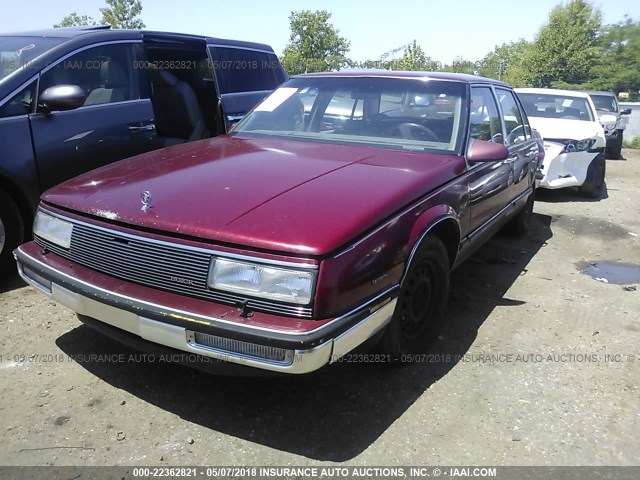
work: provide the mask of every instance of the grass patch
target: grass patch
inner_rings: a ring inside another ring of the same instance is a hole
[[[640,136],[635,136],[633,139],[629,140],[623,138],[623,146],[624,148],[633,149],[640,149]]]

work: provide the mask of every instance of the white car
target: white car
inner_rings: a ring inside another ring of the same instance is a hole
[[[515,89],[529,119],[530,123],[544,138],[545,156],[541,170],[543,177],[540,182],[540,187],[553,189],[577,186],[583,195],[594,198],[599,196],[604,184],[606,164],[604,151],[606,143],[604,131],[598,120],[595,107],[588,94],[576,91],[534,88]]]
[[[606,148],[606,152],[611,158],[616,159],[620,158],[623,142],[623,137],[624,131],[629,121],[628,116],[632,113],[630,108],[621,110],[615,94],[613,92],[601,91],[587,91],[593,102],[600,122],[603,127],[607,143]]]

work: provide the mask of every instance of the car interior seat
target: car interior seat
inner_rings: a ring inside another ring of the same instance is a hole
[[[180,80],[169,71],[149,69],[149,75],[152,87],[152,98],[154,109],[156,130],[159,136],[166,138],[165,145],[197,140],[208,137],[205,121],[196,95],[192,87],[186,82]]]
[[[130,100],[130,88],[128,79],[126,74],[120,65],[112,60],[101,62],[100,77],[102,87],[100,87],[92,90],[87,97],[84,105],[95,105]]]

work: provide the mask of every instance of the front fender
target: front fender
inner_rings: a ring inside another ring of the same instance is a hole
[[[410,263],[420,245],[423,238],[430,233],[437,235],[443,242],[449,254],[450,265],[454,265],[459,247],[461,235],[461,229],[459,219],[459,214],[449,205],[436,205],[423,212],[416,220],[409,236],[407,245],[407,249],[410,253],[406,262],[406,268]]]

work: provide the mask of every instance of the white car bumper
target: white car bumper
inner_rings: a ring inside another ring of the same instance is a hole
[[[593,160],[603,153],[603,148],[597,148],[586,151],[566,153],[562,153],[566,145],[560,143],[545,141],[545,156],[541,170],[543,177],[538,185],[543,188],[553,189],[577,186],[583,185],[587,175],[587,171],[589,166]]]

